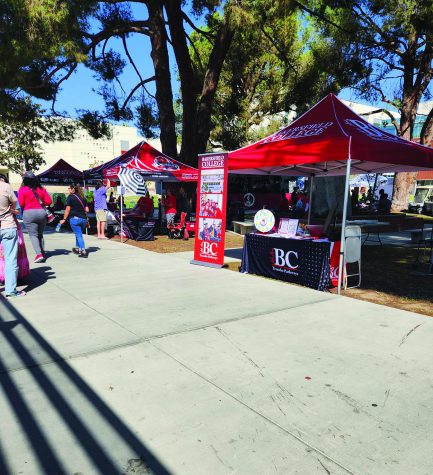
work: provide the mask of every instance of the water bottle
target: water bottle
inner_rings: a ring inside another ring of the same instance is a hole
[[[55,230],[56,232],[60,232],[61,226],[62,226],[60,222],[56,225]]]

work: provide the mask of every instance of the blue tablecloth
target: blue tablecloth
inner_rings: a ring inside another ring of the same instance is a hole
[[[241,272],[260,275],[298,284],[319,290],[326,290],[330,284],[330,243],[305,240],[292,239],[280,237],[273,237],[257,234],[248,234],[245,236],[241,268]]]

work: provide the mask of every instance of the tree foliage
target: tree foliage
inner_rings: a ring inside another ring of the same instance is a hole
[[[390,2],[379,0],[316,0],[311,10],[326,35],[331,35],[340,46],[345,49],[345,53],[359,63],[362,73],[352,87],[359,96],[369,101],[380,101],[388,105],[384,109],[396,128],[397,134],[407,139],[412,140],[417,110],[421,101],[431,99],[431,82],[433,71],[433,3],[429,0],[409,0]],[[393,209],[399,210],[406,206],[409,188],[414,179],[414,173],[409,181],[406,174],[397,174],[394,182]],[[432,121],[433,113],[427,116],[422,133],[421,142],[428,143],[433,133]],[[398,120],[392,111],[395,107],[401,113]]]
[[[252,4],[248,15],[237,29],[223,67],[217,92],[212,120],[213,131],[211,136],[212,142],[219,143],[226,149],[236,148],[260,137],[259,132],[267,134],[279,126],[285,125],[286,116],[283,112],[295,111],[301,113],[329,92],[338,93],[341,88],[353,82],[357,71],[353,66],[353,61],[348,61],[335,46],[332,38],[322,36],[310,18],[291,8],[289,2],[261,2]],[[208,37],[222,19],[217,15],[208,24],[207,36],[196,34],[192,35],[193,44],[190,49],[196,71],[199,76],[197,82],[201,82],[202,64],[206,64],[210,49]],[[273,117],[269,126],[263,126],[263,122],[269,121],[269,117]]]
[[[58,140],[71,140],[77,127],[76,123],[70,120],[50,117],[44,117],[44,111],[38,106],[32,105],[29,99],[16,101],[16,109],[21,108],[22,112],[26,117],[24,121],[18,120],[16,115],[4,114],[0,114],[0,165],[5,166],[14,172],[21,174],[26,170],[35,170],[45,163],[42,152],[41,142],[54,142]]]

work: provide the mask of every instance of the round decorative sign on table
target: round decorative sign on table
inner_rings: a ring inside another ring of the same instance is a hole
[[[275,223],[275,219],[274,215],[271,211],[266,209],[263,209],[258,211],[255,215],[254,220],[254,224],[257,230],[264,233],[270,231],[274,227]]]

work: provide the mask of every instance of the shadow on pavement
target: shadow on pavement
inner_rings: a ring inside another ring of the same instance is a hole
[[[96,252],[100,250],[100,247],[91,246],[86,248],[88,253],[92,253]]]
[[[40,266],[36,268],[33,268],[31,274],[22,281],[19,282],[19,285],[23,284],[26,285],[25,291],[29,292],[44,284],[49,280],[56,278],[55,274],[51,267],[47,266]]]
[[[33,400],[47,400],[51,411],[61,420],[74,442],[86,456],[98,473],[107,474],[129,473],[125,467],[133,465],[142,474],[166,474],[170,473],[152,453],[79,375],[27,320],[7,301],[3,299],[0,302],[0,335],[7,345],[0,345],[0,384],[3,389],[2,393],[7,400],[14,413],[18,431],[24,433],[43,474],[65,474],[71,472],[59,451],[55,447],[49,434],[54,428],[43,427],[37,420],[41,416],[36,409],[31,407]],[[31,392],[33,396],[31,400],[26,399],[19,378],[21,372],[10,371],[5,363],[8,349],[15,354],[31,377],[35,388]],[[24,458],[26,454],[6,454],[0,443],[0,474],[14,473],[8,463],[8,457]],[[52,364],[40,366],[28,348],[28,341],[45,353],[52,360]],[[128,460],[115,460],[112,454],[119,451],[119,447],[124,447]],[[57,445],[68,452],[61,438],[55,437]]]
[[[241,260],[242,260],[242,256],[243,248],[238,248],[234,249],[225,249],[224,252],[225,257],[229,257],[234,258]]]
[[[66,255],[71,254],[72,251],[65,249],[53,249],[55,250],[46,251],[45,254],[46,259],[50,259],[49,258],[61,255]]]

